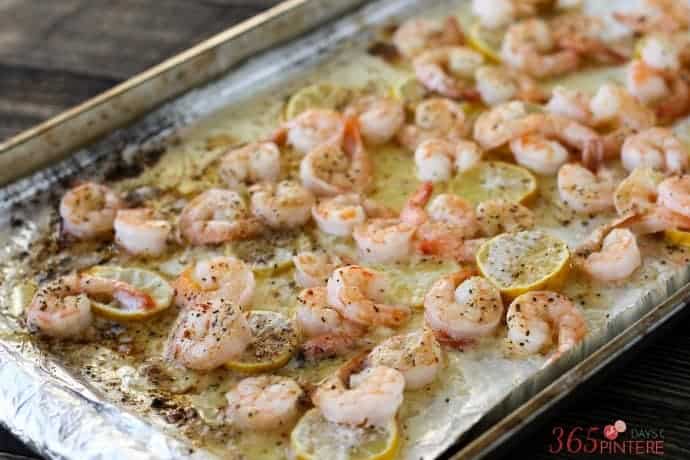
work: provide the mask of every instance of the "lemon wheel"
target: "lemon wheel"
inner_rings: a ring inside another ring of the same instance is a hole
[[[240,357],[227,363],[226,367],[236,371],[251,374],[270,371],[284,366],[290,360],[297,348],[299,341],[298,333],[292,321],[280,313],[269,311],[251,311],[247,317],[252,333],[253,339],[251,343]]]
[[[353,460],[390,460],[395,458],[399,449],[400,437],[397,421],[393,420],[388,425],[381,427],[354,427],[332,423],[326,420],[318,409],[310,409],[300,420],[293,430],[291,436],[291,445],[295,458],[301,460],[311,460],[333,458]]]
[[[331,109],[336,110],[341,108],[348,100],[350,96],[350,91],[345,88],[330,83],[322,82],[304,87],[299,90],[290,97],[286,106],[284,115],[287,120],[294,118],[303,112],[310,109]]]
[[[125,283],[130,286],[149,295],[153,300],[153,306],[141,309],[126,309],[115,299],[108,299],[108,302],[92,298],[92,308],[97,314],[113,320],[141,320],[157,314],[166,309],[171,305],[174,294],[174,290],[170,283],[161,276],[153,271],[137,268],[127,268],[116,266],[96,266],[83,273],[89,276]]]
[[[501,199],[512,202],[525,202],[537,195],[537,178],[525,168],[508,163],[497,161],[488,161],[481,163],[476,167],[455,176],[448,184],[449,191],[458,195],[475,204],[491,199]]]
[[[474,49],[482,54],[487,58],[495,63],[501,63],[500,49],[504,34],[504,30],[493,30],[482,27],[479,22],[474,22],[469,28],[467,35],[468,44]]]
[[[443,261],[428,259],[419,259],[409,264],[399,264],[375,265],[371,267],[384,274],[388,282],[388,288],[386,292],[387,302],[422,308],[424,303],[424,297],[435,281],[444,276],[457,271],[460,267],[455,261]]]
[[[665,241],[671,244],[688,248],[690,248],[690,231],[675,229],[671,229],[664,232]]]
[[[545,289],[552,289],[557,290],[564,283],[570,268],[570,253],[566,243],[542,231],[537,230],[503,234],[489,240],[482,245],[477,253],[476,260],[480,272],[499,289],[504,296],[511,299],[529,291]]]
[[[293,254],[311,249],[311,243],[308,237],[302,233],[286,232],[282,233],[274,232],[255,239],[241,240],[230,243],[226,246],[226,254],[239,258],[249,265],[256,275],[270,275],[279,273],[291,267]]]
[[[411,76],[402,80],[393,86],[393,95],[404,104],[407,108],[413,108],[427,96],[428,92],[426,89],[414,76]]]

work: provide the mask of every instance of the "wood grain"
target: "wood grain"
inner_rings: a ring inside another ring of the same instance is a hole
[[[10,136],[98,93],[136,73],[276,3],[271,0],[0,0],[0,139]],[[660,342],[637,354],[629,364],[593,388],[539,429],[536,434],[505,454],[512,459],[552,459],[547,447],[554,441],[550,430],[555,426],[601,426],[623,418],[630,427],[663,429],[665,436],[665,458],[690,459],[690,340],[686,321],[667,333]],[[0,450],[21,451],[21,447],[0,434]],[[561,455],[556,458],[582,459],[582,455]]]

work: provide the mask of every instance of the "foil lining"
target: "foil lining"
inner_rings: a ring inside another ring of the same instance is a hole
[[[44,456],[57,459],[138,459],[209,458],[207,453],[194,449],[157,425],[125,411],[73,376],[57,362],[37,349],[30,341],[11,332],[21,328],[21,320],[4,309],[0,313],[0,422]],[[10,230],[9,211],[15,204],[38,198],[36,209],[51,194],[60,193],[68,179],[78,176],[97,180],[122,165],[155,152],[174,140],[185,127],[252,92],[267,88],[279,81],[288,81],[319,60],[330,50],[353,40],[366,41],[373,35],[373,27],[446,3],[435,0],[419,5],[415,0],[385,0],[372,3],[360,11],[294,42],[251,59],[219,80],[184,95],[145,116],[130,127],[115,131],[103,140],[31,176],[0,189],[0,245]],[[582,361],[685,285],[690,278],[690,272],[686,270],[670,279],[661,281],[659,287],[646,294],[634,305],[615,315],[564,358],[516,384],[498,387],[480,399],[468,401],[443,428],[443,443],[430,440],[424,446],[425,459],[451,455],[459,447],[523,404],[565,372]],[[574,373],[562,386],[548,389],[556,394],[580,383],[581,375]],[[471,454],[480,457],[489,445],[485,444]],[[327,5],[328,1],[317,0],[310,2],[317,7]],[[229,58],[217,54],[214,59],[223,62]],[[24,236],[27,243],[33,235],[29,232]],[[650,330],[659,323],[649,323]]]

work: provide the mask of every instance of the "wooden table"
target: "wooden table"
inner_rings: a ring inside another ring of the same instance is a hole
[[[0,140],[21,131],[86,99],[235,23],[278,2],[272,0],[0,0]],[[566,409],[561,410],[531,437],[509,452],[509,458],[526,459],[555,458],[549,452],[549,446],[554,444],[553,427],[564,427],[566,432],[575,427],[602,427],[619,419],[625,420],[630,428],[663,430],[665,458],[690,459],[690,337],[686,320],[648,349],[638,352],[630,363],[583,394]],[[22,452],[22,447],[0,432],[0,450]],[[557,458],[583,458],[583,454],[567,455],[561,453]]]

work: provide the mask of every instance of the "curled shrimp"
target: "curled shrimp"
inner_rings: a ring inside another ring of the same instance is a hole
[[[565,87],[559,85],[552,89],[551,97],[545,107],[547,112],[569,118],[585,125],[591,125],[593,122],[593,115],[590,108],[591,96],[579,90]]]
[[[91,325],[93,318],[90,299],[82,290],[79,274],[71,274],[57,279],[40,286],[27,310],[27,323],[30,329],[36,328],[43,334],[58,338],[75,338],[83,334]]]
[[[539,174],[546,175],[552,175],[556,173],[562,165],[568,161],[569,153],[567,149],[557,141],[546,139],[539,135],[527,135],[512,140],[510,143],[510,148],[517,163]]]
[[[364,425],[382,426],[390,422],[395,416],[403,400],[403,393],[405,386],[405,378],[399,371],[385,366],[374,366],[366,369],[358,374],[342,376],[337,374],[326,379],[317,389],[312,398],[313,403],[319,408],[326,419],[332,422],[359,426]]]
[[[193,245],[216,244],[233,240],[251,237],[263,230],[263,226],[259,219],[252,215],[243,197],[235,191],[220,189],[208,189],[190,201],[181,212],[179,220],[179,227],[182,235]]]
[[[528,134],[530,131],[524,121],[528,114],[525,104],[518,101],[512,101],[492,107],[488,110],[481,113],[474,124],[474,128],[473,137],[483,149],[490,150],[501,146],[513,139]]]
[[[472,79],[476,70],[482,65],[484,60],[482,55],[469,48],[458,46],[429,49],[423,52],[416,57],[413,62],[414,71],[418,81],[430,91],[452,99],[467,99],[476,100],[478,95],[472,84]]]
[[[368,199],[357,193],[346,193],[330,198],[323,199],[316,205],[312,209],[312,215],[319,229],[326,233],[338,236],[350,236],[357,225],[363,224],[368,217],[391,217],[395,214],[390,210],[369,199]]]
[[[295,255],[292,260],[295,267],[295,281],[302,287],[308,288],[325,285],[328,278],[332,272],[340,263],[339,259],[324,252],[303,251]]]
[[[182,311],[170,335],[165,353],[165,357],[169,360],[174,361],[190,369],[205,371],[214,369],[241,355],[252,339],[252,333],[240,306],[220,297],[215,297],[186,309]]]
[[[335,309],[328,306],[327,293],[327,288],[319,286],[305,289],[298,296],[298,307],[295,314],[295,321],[303,336],[307,339],[302,344],[301,348],[304,355],[307,359],[313,360],[342,355],[349,351],[357,344],[357,340],[365,331],[364,327],[345,318]]]
[[[154,210],[146,208],[133,209],[119,210],[114,221],[115,241],[127,251],[133,254],[149,256],[158,256],[165,252],[172,229],[171,223],[163,219],[157,218]]]
[[[330,145],[340,145],[345,135],[346,129],[346,123],[344,117],[339,113],[331,110],[321,109],[309,109],[286,123],[274,134],[273,139],[279,145],[286,144],[291,146],[296,150],[305,155],[323,146]]]
[[[117,211],[125,207],[124,203],[116,193],[104,185],[88,182],[70,189],[62,198],[59,207],[59,213],[62,219],[63,227],[66,232],[79,239],[91,239],[109,236],[113,230],[113,224]]]
[[[548,23],[542,19],[530,18],[511,25],[507,30],[501,46],[501,56],[508,65],[532,76],[538,78],[560,75],[577,69],[580,64],[580,59],[577,52],[567,49],[559,49],[552,31]]]
[[[477,206],[476,211],[477,221],[484,236],[493,236],[507,232],[511,233],[530,229],[534,227],[535,223],[535,217],[533,212],[528,208],[521,204],[498,199],[494,199],[481,202]]]
[[[311,217],[311,209],[315,202],[314,195],[297,181],[286,180],[276,183],[264,183],[253,185],[249,190],[251,196],[250,200],[252,213],[270,227],[276,229],[291,229],[299,227],[308,222]]]
[[[300,164],[300,177],[304,186],[319,196],[330,196],[350,192],[362,192],[369,186],[372,176],[372,165],[368,154],[364,147],[357,121],[349,117],[342,144],[329,143],[309,152],[302,160]]]
[[[407,223],[394,218],[378,218],[370,219],[354,228],[352,235],[357,245],[361,259],[371,263],[391,263],[407,259],[411,255],[413,238],[415,231],[415,227]]]
[[[459,140],[454,141],[440,138],[426,140],[420,143],[415,150],[414,158],[417,172],[417,176],[420,180],[436,182],[449,180],[455,172],[462,172],[477,166],[482,159],[483,153],[477,144],[471,141]]]
[[[625,83],[627,91],[643,103],[650,104],[657,102],[667,97],[671,90],[668,85],[667,80],[662,73],[647,64],[643,60],[637,59],[631,61],[626,69],[625,76]]]
[[[597,173],[593,173],[579,164],[570,163],[562,166],[558,171],[557,182],[558,189],[561,200],[574,210],[581,213],[597,213],[614,208],[614,195],[616,184],[609,170],[600,169]]]
[[[482,101],[487,105],[492,106],[508,102],[512,100],[517,100],[537,103],[545,101],[548,97],[545,93],[531,77],[523,73],[513,71],[515,70],[508,71],[504,68],[497,66],[481,66],[475,72],[474,79],[476,83],[476,89]]]
[[[508,341],[511,346],[512,350],[520,354],[533,354],[547,350],[553,343],[555,338],[557,343],[557,355],[564,353],[573,347],[583,339],[587,332],[586,320],[580,310],[565,295],[548,291],[533,291],[521,295],[514,299],[508,308],[507,316],[508,334]]]
[[[465,40],[461,27],[456,18],[452,17],[448,17],[444,21],[440,21],[418,18],[410,19],[399,26],[393,34],[392,40],[398,51],[403,57],[412,58],[425,50],[442,46],[451,46],[464,44]]]
[[[472,271],[464,270],[445,276],[434,283],[427,293],[424,300],[425,321],[434,331],[441,341],[446,341],[460,345],[478,338],[493,334],[503,317],[503,305],[500,293],[489,281],[482,277],[474,276]]]
[[[280,174],[280,151],[277,145],[272,142],[259,142],[249,144],[243,147],[233,149],[226,153],[220,162],[219,171],[220,176],[230,188],[236,188],[242,185],[249,185],[260,182],[275,182],[278,178]]]
[[[175,300],[177,305],[187,307],[206,303],[212,298],[221,297],[240,306],[245,306],[249,304],[254,293],[255,281],[253,273],[245,263],[238,259],[230,257],[216,257],[206,260],[200,261],[186,268],[173,283],[176,294]]]
[[[397,136],[398,142],[409,150],[414,151],[425,140],[442,138],[456,141],[465,136],[469,126],[466,114],[459,104],[449,99],[434,97],[420,102],[415,109],[415,122],[402,127]]]
[[[377,96],[366,96],[356,100],[349,106],[345,109],[345,115],[349,117],[355,117],[358,121],[362,137],[367,144],[378,145],[387,143],[393,138],[405,122],[405,111],[402,103],[395,99],[387,97]]]
[[[654,127],[640,132],[626,138],[621,151],[621,159],[624,167],[630,172],[639,167],[648,167],[674,174],[681,174],[688,170],[689,156],[687,149],[673,131],[667,128]]]
[[[397,370],[405,377],[405,389],[413,390],[422,388],[432,383],[435,379],[443,363],[443,356],[441,347],[430,328],[425,328],[421,330],[391,337],[377,345],[369,354],[366,359],[367,365],[371,367],[378,366],[386,366]]]
[[[478,19],[480,24],[484,27],[494,29],[507,26],[519,19],[537,14],[537,9],[543,1],[537,0],[472,0],[472,12]]]
[[[690,217],[690,176],[688,175],[669,177],[659,184],[658,189],[658,203],[670,210],[682,216]]]
[[[635,235],[629,229],[612,229],[603,240],[600,250],[592,253],[587,256],[582,266],[585,272],[595,279],[606,282],[623,280],[628,277],[641,265],[642,261],[640,251],[638,247]]]
[[[606,25],[601,18],[576,12],[557,15],[551,19],[549,25],[558,48],[576,52],[580,57],[605,64],[620,64],[628,60],[631,51],[625,42],[617,43],[603,39]]]
[[[290,428],[297,418],[300,412],[300,403],[304,395],[303,391],[296,381],[288,377],[269,375],[244,378],[231,390],[225,396],[228,402],[226,412],[227,418],[231,423],[239,428],[248,430],[267,431]]]
[[[626,8],[625,10],[615,11],[613,15],[614,18],[634,31],[640,33],[663,32],[669,33],[686,30],[690,23],[690,8],[685,3],[672,0],[644,0],[638,4],[637,8]]]
[[[327,296],[329,305],[336,310],[347,319],[358,324],[366,326],[373,325],[379,325],[391,327],[398,327],[408,320],[411,312],[408,307],[400,305],[391,305],[383,303],[388,284],[386,278],[379,272],[363,267],[355,265],[337,268],[329,278],[327,284]]]

